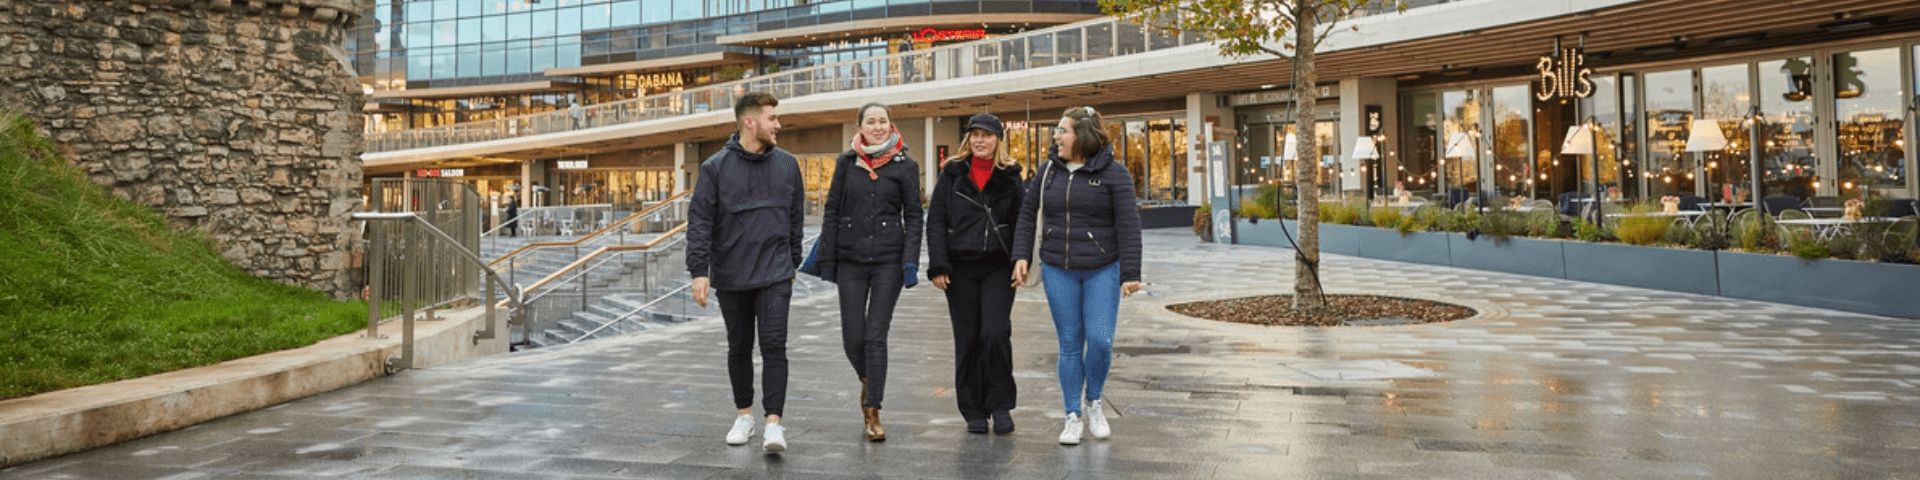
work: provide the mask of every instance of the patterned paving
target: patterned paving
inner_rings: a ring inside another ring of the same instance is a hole
[[[177,432],[0,471],[0,478],[1024,478],[1920,478],[1920,322],[1765,303],[1328,255],[1322,272],[1329,292],[1397,295],[1455,302],[1481,310],[1474,319],[1439,325],[1311,329],[1259,327],[1192,319],[1165,311],[1169,303],[1290,291],[1293,265],[1288,250],[1202,244],[1180,229],[1148,232],[1147,294],[1123,301],[1115,368],[1108,387],[1115,437],[1078,446],[1057,445],[1060,414],[1052,327],[1040,292],[1023,292],[1015,311],[1016,374],[1020,383],[1019,431],[1009,436],[968,435],[951,401],[951,336],[940,292],[924,285],[904,294],[893,331],[887,443],[861,442],[855,378],[840,351],[833,291],[811,281],[793,307],[787,454],[775,456],[720,441],[731,417],[720,321],[703,320],[624,337],[412,371],[346,389]]]

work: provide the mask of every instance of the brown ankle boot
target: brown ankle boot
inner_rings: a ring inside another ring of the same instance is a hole
[[[886,435],[879,419],[879,407],[862,407],[865,425],[865,434],[870,442],[880,442],[886,440]]]

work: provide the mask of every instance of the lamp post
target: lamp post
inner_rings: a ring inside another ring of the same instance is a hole
[[[1363,189],[1363,194],[1368,206],[1372,204],[1376,191],[1376,183],[1384,181],[1384,174],[1380,171],[1378,163],[1380,158],[1376,138],[1369,136],[1356,137],[1352,157],[1361,161],[1363,173],[1367,176]]]

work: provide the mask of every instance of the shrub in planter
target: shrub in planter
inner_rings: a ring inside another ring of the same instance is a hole
[[[1620,240],[1626,243],[1636,245],[1651,245],[1665,239],[1668,228],[1671,224],[1672,220],[1666,217],[1639,216],[1621,218],[1616,228],[1615,233]]]
[[[1482,234],[1498,237],[1503,237],[1528,234],[1530,229],[1529,224],[1530,219],[1524,213],[1503,211],[1490,211],[1479,217],[1476,227]]]
[[[1371,213],[1372,224],[1381,227],[1390,227],[1398,229],[1404,216],[1398,208],[1385,207],[1373,209]]]
[[[1806,259],[1826,258],[1833,255],[1826,242],[1819,238],[1810,230],[1794,230],[1789,232],[1786,239],[1788,248],[1793,255]]]

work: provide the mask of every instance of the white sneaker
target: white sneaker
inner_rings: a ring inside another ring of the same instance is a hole
[[[1096,399],[1090,402],[1087,411],[1088,430],[1095,439],[1106,439],[1110,434],[1110,428],[1103,411],[1102,401]]]
[[[784,438],[784,427],[778,423],[769,423],[765,430],[763,446],[766,452],[773,453],[783,452],[786,447],[786,442]]]
[[[1066,417],[1063,430],[1059,438],[1059,443],[1063,445],[1076,445],[1080,443],[1084,426],[1080,418],[1077,413],[1068,413]]]
[[[731,445],[742,445],[747,443],[751,437],[755,421],[752,415],[739,415],[736,419],[733,426],[726,436],[726,442]]]

